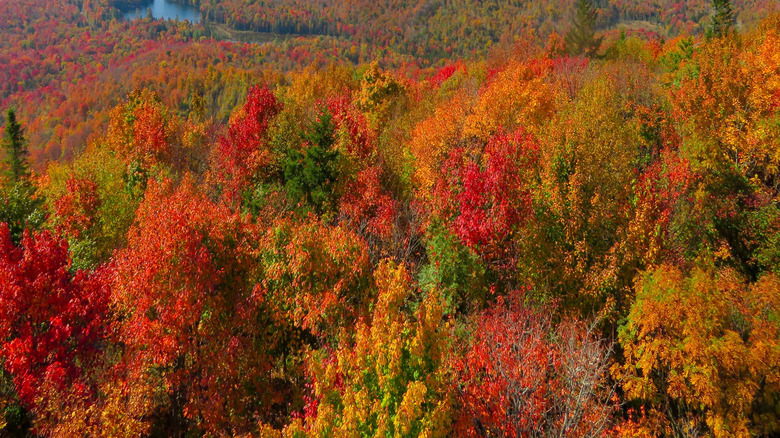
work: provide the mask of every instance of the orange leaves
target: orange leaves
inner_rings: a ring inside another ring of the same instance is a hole
[[[97,184],[90,179],[71,176],[66,182],[66,195],[54,201],[56,214],[61,222],[65,233],[74,237],[79,238],[80,234],[92,227],[96,219],[96,214],[100,204],[100,200],[97,191]]]
[[[431,190],[437,178],[439,167],[442,159],[447,156],[448,150],[460,139],[462,122],[468,110],[467,98],[462,95],[456,95],[451,101],[444,104],[435,109],[433,116],[420,123],[414,128],[409,149],[415,161],[415,168],[414,179],[418,188],[420,196],[424,199],[431,197]]]
[[[169,162],[172,156],[174,144],[177,140],[179,122],[160,101],[158,97],[147,90],[131,93],[126,104],[118,106],[112,110],[108,133],[106,140],[110,148],[119,154],[127,163],[137,162],[145,166],[149,166],[158,162]]]
[[[367,309],[370,296],[367,292],[366,275],[369,271],[369,260],[365,243],[354,233],[343,227],[330,227],[310,217],[308,221],[300,224],[288,219],[281,219],[268,230],[261,244],[261,257],[263,261],[256,293],[261,295],[272,306],[288,318],[297,326],[325,336],[335,335],[341,327],[363,314]]]
[[[207,82],[193,76],[198,95],[171,97],[179,105],[168,108],[150,91],[134,93],[112,113],[108,133],[71,164],[51,167],[41,192],[52,208],[46,226],[67,233],[69,245],[45,232],[26,236],[21,247],[12,246],[0,224],[0,357],[11,382],[0,396],[24,402],[45,435],[278,436],[599,436],[608,435],[618,399],[604,374],[609,362],[630,404],[620,434],[671,435],[691,431],[718,436],[778,434],[780,280],[761,273],[777,269],[780,251],[775,161],[780,95],[779,31],[769,22],[756,37],[718,47],[706,41],[682,40],[676,50],[657,55],[652,43],[622,40],[601,59],[557,58],[554,38],[546,55],[530,41],[519,50],[496,50],[494,60],[450,64],[428,82],[416,83],[403,74],[431,76],[435,66],[418,72],[336,67],[293,74],[273,90],[254,86],[223,129],[217,125],[247,77],[216,71]],[[623,321],[618,354],[577,316],[607,315],[596,327],[607,334]],[[225,47],[224,53],[203,52],[213,59],[270,52]],[[111,259],[111,269],[88,273],[77,269]],[[660,63],[674,71],[666,84],[657,80]],[[527,307],[535,300],[565,304],[565,308]],[[714,259],[721,268],[685,270]],[[529,284],[525,297],[506,293]],[[671,108],[662,87],[673,87]],[[732,166],[740,172],[709,172]],[[82,118],[93,110],[80,104]]]
[[[488,142],[491,137],[504,130],[524,129],[534,134],[554,115],[556,92],[549,79],[553,63],[548,59],[542,58],[523,61],[512,61],[509,66],[499,72],[482,86],[477,97],[473,98],[463,91],[459,92],[449,101],[436,108],[432,116],[418,124],[413,130],[409,150],[415,161],[414,180],[423,199],[428,199],[434,183],[440,176],[439,170],[443,161],[454,147]]]
[[[395,217],[397,213],[397,203],[391,196],[382,189],[380,178],[383,170],[378,166],[372,166],[361,171],[356,175],[356,180],[347,186],[345,193],[340,200],[340,212],[345,218],[347,223],[354,229],[366,231],[372,235],[385,239],[389,238],[393,230]]]
[[[679,89],[672,89],[672,101],[676,113],[693,143],[692,153],[699,160],[698,164],[708,169],[727,166],[750,178],[757,176],[767,182],[776,180],[780,158],[776,151],[780,140],[780,131],[775,121],[778,117],[777,98],[780,82],[780,62],[774,49],[779,41],[780,29],[767,26],[760,34],[756,33],[741,41],[736,37],[723,39],[720,44],[708,44],[700,49],[689,63],[696,69],[696,74],[682,79]]]
[[[523,62],[513,61],[483,86],[470,114],[464,119],[463,137],[475,137],[484,141],[490,136],[498,132],[501,127],[511,130],[520,125],[534,134],[554,114],[557,89],[549,81],[553,64],[550,59],[543,58],[538,60],[530,60]]]
[[[768,275],[752,285],[747,285],[731,270],[711,271],[696,269],[687,278],[675,267],[662,266],[655,270],[644,274],[637,284],[637,300],[619,334],[626,360],[626,364],[613,366],[613,373],[624,380],[624,388],[629,398],[642,400],[652,408],[652,418],[660,417],[662,430],[669,431],[688,425],[710,431],[715,436],[747,436],[775,433],[780,427],[780,422],[773,407],[780,396],[780,379],[773,377],[778,375],[780,331],[776,321],[780,306],[780,286],[776,277]]]
[[[264,388],[270,366],[266,354],[274,346],[271,336],[261,345],[256,341],[271,325],[256,324],[263,315],[261,305],[252,296],[248,277],[253,253],[248,246],[249,231],[247,225],[225,207],[214,204],[194,188],[190,180],[186,180],[177,188],[169,182],[151,183],[137,214],[135,226],[130,230],[127,247],[116,254],[117,273],[113,287],[112,302],[120,316],[120,338],[125,346],[123,360],[129,384],[148,382],[147,393],[136,395],[152,401],[150,409],[161,400],[180,400],[169,406],[173,420],[197,426],[206,431],[224,430],[227,425],[240,429],[246,428],[249,417],[266,413],[270,407],[265,396],[251,404],[246,402],[245,393],[236,388]],[[152,378],[147,374],[154,369],[163,370]]]
[[[163,157],[167,153],[168,146],[171,139],[171,126],[167,126],[165,115],[159,106],[155,106],[149,102],[145,102],[136,108],[133,114],[135,121],[133,125],[134,155],[142,157],[156,156]]]

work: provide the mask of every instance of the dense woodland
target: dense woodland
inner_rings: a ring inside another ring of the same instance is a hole
[[[0,436],[523,437],[747,437],[780,435],[780,21],[771,2],[501,2],[443,1],[411,2],[195,1],[205,16],[241,29],[301,35],[256,45],[213,40],[210,25],[152,19],[122,21],[107,0],[7,0],[0,3],[0,102],[3,112],[0,218]],[[649,20],[656,30],[618,26],[626,20]]]

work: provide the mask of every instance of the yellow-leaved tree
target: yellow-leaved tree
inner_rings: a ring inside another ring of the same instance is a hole
[[[626,397],[630,403],[640,402],[644,412],[625,426],[626,436],[642,435],[736,437],[769,436],[780,432],[780,333],[780,279],[770,274],[749,285],[731,269],[696,268],[687,276],[676,267],[663,265],[640,276],[636,285],[637,296],[625,324],[620,328],[619,337],[623,349],[624,363],[613,366],[613,375],[622,381]]]
[[[372,436],[391,437],[445,437],[451,429],[451,405],[448,393],[444,362],[444,357],[448,343],[446,327],[442,320],[442,306],[438,295],[433,293],[421,302],[412,317],[406,313],[412,293],[409,275],[406,268],[385,260],[380,263],[374,275],[379,294],[370,321],[359,321],[352,337],[344,331],[341,341],[335,350],[324,348],[310,353],[310,370],[313,381],[313,398],[305,410],[303,419],[295,420],[285,431],[285,436],[344,437]]]

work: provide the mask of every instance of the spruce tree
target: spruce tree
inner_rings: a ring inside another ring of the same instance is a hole
[[[41,227],[46,217],[45,209],[43,205],[43,198],[37,195],[35,187],[30,180],[30,174],[27,162],[27,144],[22,127],[17,121],[15,111],[11,109],[7,113],[5,132],[2,141],[2,148],[5,152],[7,168],[4,175],[5,185],[0,185],[0,223],[7,223],[11,234],[12,240],[16,245],[20,242],[25,228],[37,229]]]
[[[27,161],[28,151],[23,129],[17,121],[14,109],[9,109],[7,113],[5,132],[2,142],[2,147],[6,155],[5,161],[8,167],[6,171],[7,181],[11,185],[21,182],[29,177],[29,171]]]
[[[317,214],[323,214],[332,210],[335,202],[333,188],[337,175],[336,165],[339,154],[337,150],[333,150],[333,146],[336,140],[333,118],[329,110],[324,110],[317,119],[309,127],[308,132],[304,134],[309,147],[302,151],[290,150],[282,162],[284,180],[288,193],[293,199],[304,200],[308,205],[313,206]]]
[[[710,27],[707,32],[709,37],[721,37],[729,33],[733,28],[735,20],[734,14],[730,0],[713,0],[712,5],[713,5],[714,13]]]
[[[595,26],[597,18],[597,13],[590,0],[578,0],[576,4],[576,13],[571,28],[566,34],[564,39],[567,51],[570,55],[577,55],[584,54],[589,57],[593,57],[601,44],[603,37],[595,38]]]

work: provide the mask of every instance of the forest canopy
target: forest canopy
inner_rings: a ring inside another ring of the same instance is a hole
[[[770,2],[516,2],[428,1],[418,2],[188,1],[201,10],[201,23],[154,19],[122,20],[115,3],[98,0],[9,0],[0,5],[0,103],[3,107],[0,195],[0,436],[516,437],[747,437],[780,435],[780,18]],[[264,39],[262,43],[228,41],[223,33],[233,31]]]

